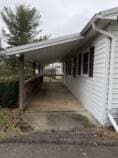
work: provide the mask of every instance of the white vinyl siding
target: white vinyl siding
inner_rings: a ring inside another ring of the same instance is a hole
[[[118,22],[112,22],[112,23],[108,28],[109,32],[111,32],[115,37],[116,38],[115,43],[115,47],[114,52],[115,50],[114,55],[114,64],[112,65],[113,67],[113,83],[112,87],[111,104],[112,111],[111,111],[113,116],[117,121],[118,123]]]
[[[82,54],[88,51],[91,46],[95,46],[94,63],[93,77],[84,76],[82,73],[79,77],[78,72],[78,65],[77,68],[77,74],[75,78],[74,79],[72,75],[69,75],[65,76],[65,83],[67,86],[72,92],[88,110],[96,119],[97,120],[103,125],[105,124],[106,108],[106,91],[105,87],[106,83],[106,73],[107,51],[108,47],[107,42],[108,39],[104,36],[101,35],[95,39],[88,49],[86,49],[82,52],[80,52],[78,51],[77,55],[77,59],[79,53],[83,53]],[[77,62],[78,64],[78,59]]]

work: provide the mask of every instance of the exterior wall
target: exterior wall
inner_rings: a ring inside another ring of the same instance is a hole
[[[97,120],[103,125],[105,125],[106,121],[106,102],[107,96],[106,87],[108,83],[107,82],[107,76],[108,64],[107,66],[108,60],[108,46],[109,42],[107,38],[104,36],[101,35],[95,39],[92,44],[88,49],[92,46],[96,47],[95,48],[94,63],[94,68],[93,77],[91,77],[91,78],[82,74],[79,77],[78,72],[75,73],[77,74],[75,78],[74,79],[73,75],[65,75],[65,84],[80,101],[96,119]],[[81,52],[78,51],[77,55],[77,57],[79,53],[84,53],[88,50],[87,49]],[[79,70],[75,70],[77,71]]]
[[[112,67],[113,65],[113,69],[112,74],[113,72],[112,76],[113,74],[112,82],[111,97],[111,103],[110,101],[111,105],[111,110],[112,108],[111,112],[117,122],[118,122],[118,22],[114,22],[108,27],[108,31],[112,33],[113,35],[114,33],[115,39],[115,45],[114,54],[112,54],[113,56],[113,62],[114,60]]]

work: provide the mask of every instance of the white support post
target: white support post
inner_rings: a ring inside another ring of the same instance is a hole
[[[19,72],[19,108],[22,112],[24,108],[24,55],[22,55],[18,58]]]

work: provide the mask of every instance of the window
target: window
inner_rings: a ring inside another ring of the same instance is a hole
[[[76,56],[74,56],[73,59],[73,77],[76,77]]]
[[[67,75],[67,60],[65,63],[65,67],[66,73]]]
[[[83,74],[90,76],[88,77],[93,77],[94,63],[94,54],[95,48],[93,47],[91,47],[89,51],[90,52],[83,53],[85,54],[80,53],[78,56],[78,62],[77,64],[77,60],[75,55],[73,58],[68,58],[66,62],[66,73],[67,75],[71,75],[72,73],[73,77],[76,77],[76,71],[78,71],[78,75],[81,75],[83,69]],[[78,68],[77,66],[78,63]]]
[[[69,72],[68,69],[68,61],[66,61],[66,72],[67,76]]]
[[[82,56],[80,52],[78,62],[79,62],[78,65],[78,74],[81,75],[81,58]]]
[[[62,66],[63,74],[65,69],[65,64],[63,62]]]
[[[94,59],[94,47],[91,47],[90,50],[90,55],[89,59],[90,57],[89,62],[89,77],[93,77],[93,73]]]
[[[88,52],[84,54],[83,55],[83,74],[88,74],[88,61],[89,53]]]
[[[72,58],[66,60],[66,73],[67,75],[71,75],[71,59]]]
[[[69,60],[69,75],[71,75],[71,57]]]

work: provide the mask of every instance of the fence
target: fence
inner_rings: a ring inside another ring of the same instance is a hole
[[[38,91],[40,87],[40,85],[43,81],[43,77],[41,76],[37,76],[33,78],[25,81],[24,84],[24,105],[26,106],[28,102]]]
[[[44,82],[63,82],[63,77],[64,75],[59,74],[61,75],[53,74],[44,74],[43,79],[44,77]]]

